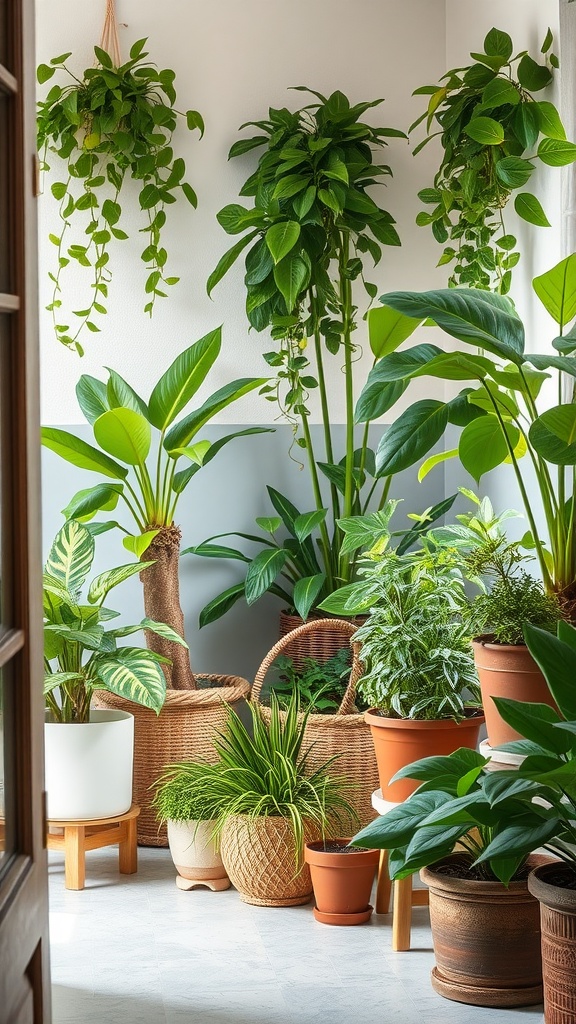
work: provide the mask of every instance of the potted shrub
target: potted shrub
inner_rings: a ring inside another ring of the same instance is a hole
[[[178,874],[176,882],[179,888],[188,890],[203,884],[215,892],[227,889],[230,884],[213,836],[214,824],[212,803],[205,795],[197,793],[187,765],[183,764],[168,766],[156,783],[154,805],[160,823],[166,823],[170,852]]]
[[[197,798],[204,798],[215,820],[214,835],[219,840],[223,863],[228,875],[245,903],[267,906],[290,906],[308,902],[312,893],[310,873],[303,861],[304,842],[337,830],[342,815],[354,814],[344,795],[348,783],[332,771],[334,759],[319,768],[310,768],[304,741],[306,714],[299,714],[297,699],[293,699],[285,716],[280,717],[278,705],[273,697],[269,724],[265,722],[258,706],[250,705],[253,732],[248,731],[232,708],[228,709],[226,726],[214,741],[219,760],[214,765],[189,762],[187,769]]]
[[[249,563],[244,586],[238,584],[210,602],[202,616],[210,622],[243,596],[251,604],[270,589],[303,619],[337,586],[353,578],[353,558],[341,548],[336,519],[365,511],[370,501],[385,500],[390,484],[375,474],[367,427],[356,426],[354,366],[358,345],[355,335],[362,314],[354,282],[366,289],[368,306],[377,292],[369,278],[368,259],[378,264],[384,246],[401,244],[392,216],[376,200],[374,188],[392,174],[390,166],[379,162],[388,137],[407,137],[396,128],[376,127],[361,120],[366,111],[381,104],[381,100],[353,103],[339,90],[328,96],[298,86],[309,95],[305,106],[295,111],[272,108],[264,120],[253,122],[258,134],[235,143],[229,153],[233,159],[259,148],[261,157],[240,192],[250,205],[230,204],[217,215],[222,228],[237,239],[221,259],[207,284],[209,294],[245,251],[246,315],[257,332],[271,328],[274,346],[264,357],[278,375],[263,390],[294,429],[293,451],[300,452],[310,475],[314,500],[313,509],[300,512],[286,496],[268,489],[275,515],[260,520],[264,537],[250,536],[259,546]],[[331,408],[337,386],[345,409],[345,451],[337,451]],[[319,398],[323,436],[320,452],[310,429],[310,398],[315,391]],[[222,556],[212,538],[194,550],[196,554]],[[275,534],[282,523],[291,537],[290,546],[276,541]],[[375,361],[382,355],[384,340],[370,339]],[[390,407],[381,397],[370,418],[380,416]],[[398,396],[398,388],[390,388],[390,403]]]
[[[402,766],[425,754],[447,754],[461,746],[475,747],[483,717],[479,710],[480,695],[470,642],[473,631],[471,609],[466,596],[460,556],[448,548],[424,546],[420,551],[398,555],[398,551],[373,549],[363,561],[361,579],[322,603],[326,610],[369,611],[368,620],[355,634],[364,671],[356,688],[369,707],[365,717],[370,726],[375,747],[383,799],[391,802],[404,800],[415,788],[407,779],[391,783],[391,779]]]
[[[351,847],[349,839],[334,838],[305,843],[304,858],[310,869],[315,900],[314,915],[319,922],[332,925],[358,925],[366,922],[370,919],[373,909],[369,902],[372,887],[379,861],[379,850],[362,850]]]
[[[108,691],[129,701],[142,704],[158,715],[164,702],[166,689],[161,657],[148,649],[120,646],[117,640],[141,630],[147,629],[185,646],[185,642],[163,623],[146,618],[136,625],[108,627],[107,623],[119,614],[104,606],[109,591],[137,572],[146,572],[151,563],[134,562],[105,571],[92,580],[84,604],[82,590],[94,558],[94,540],[87,526],[69,520],[59,531],[50,550],[44,572],[44,689],[47,712],[45,731],[46,765],[47,817],[58,820],[101,818],[124,813],[131,807],[134,716],[122,710],[93,710],[90,703],[97,692]]]

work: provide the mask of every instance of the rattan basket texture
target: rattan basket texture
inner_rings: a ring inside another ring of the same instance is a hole
[[[230,816],[226,821],[222,832],[220,852],[226,872],[245,903],[262,906],[292,906],[309,902],[313,890],[309,868],[303,861],[298,869],[294,834],[291,821],[285,817],[275,816],[251,817],[239,814]],[[310,827],[305,829],[305,843],[320,838],[318,829]]]
[[[318,630],[312,628],[292,637],[290,656],[294,662],[296,669],[301,668],[303,660],[307,658],[313,658],[319,661],[326,661],[334,655],[345,646],[340,625],[342,621],[348,621],[355,629],[366,621],[366,616],[346,620],[338,619],[330,619],[323,616],[312,616],[304,622],[300,616],[281,610],[279,620],[279,639],[297,630],[302,625],[314,625],[320,622],[334,624],[335,628],[331,630],[327,625]]]
[[[158,717],[153,711],[104,691],[98,692],[98,706],[128,711],[134,715],[135,723],[133,801],[142,807],[138,820],[138,844],[145,846],[168,846],[166,825],[159,826],[155,812],[151,805],[154,793],[152,786],[167,765],[187,760],[203,760],[213,763],[218,759],[213,744],[214,735],[225,726],[228,705],[248,697],[250,690],[250,683],[241,677],[224,675],[211,675],[203,677],[211,682],[209,687],[196,690],[168,690],[165,704]]]
[[[377,764],[370,729],[361,713],[355,711],[356,684],[362,673],[358,646],[350,643],[357,628],[353,623],[336,619],[319,619],[306,622],[281,638],[264,659],[255,677],[251,698],[253,702],[259,703],[263,685],[269,670],[280,655],[292,658],[297,666],[297,656],[302,650],[302,642],[312,634],[318,642],[316,660],[323,662],[344,647],[351,646],[351,670],[348,684],[338,712],[334,714],[309,714],[304,740],[310,747],[309,764],[315,769],[337,754],[339,759],[334,762],[334,773],[344,775],[354,788],[345,796],[359,817],[358,827],[365,825],[376,816],[371,801],[372,792],[379,787]],[[267,706],[261,705],[265,720],[269,721],[270,713]],[[322,636],[329,637],[329,645],[322,647]],[[355,828],[355,822],[348,827]]]

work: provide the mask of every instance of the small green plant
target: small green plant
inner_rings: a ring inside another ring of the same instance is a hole
[[[477,617],[479,631],[489,634],[497,643],[509,645],[520,645],[524,643],[523,624],[527,622],[551,633],[555,632],[561,614],[556,596],[545,593],[542,583],[523,570],[519,570],[515,575],[500,578],[495,581],[489,592],[477,598],[473,610]]]
[[[81,603],[81,592],[94,558],[94,539],[88,527],[70,520],[59,531],[50,550],[44,572],[44,690],[46,706],[54,721],[65,723],[89,721],[91,699],[94,691],[105,690],[160,712],[165,699],[166,683],[162,667],[167,660],[147,649],[118,646],[117,641],[138,631],[148,630],[183,647],[185,643],[168,625],[145,618],[138,624],[106,629],[104,624],[119,614],[103,606],[105,599],[112,589],[136,573],[147,570],[152,563],[137,561],[105,571],[91,581],[86,604]]]
[[[301,667],[297,667],[293,659],[284,655],[279,656],[272,667],[271,672],[275,671],[275,677],[267,686],[270,698],[273,692],[281,709],[287,709],[294,693],[298,693],[301,710],[318,713],[333,713],[337,711],[344,695],[350,674],[350,648],[339,651],[324,662],[311,658],[303,658]]]
[[[191,130],[205,131],[200,113],[189,109],[184,116],[176,109],[175,74],[171,69],[157,70],[144,51],[146,38],[133,44],[128,61],[117,68],[104,49],[95,46],[96,64],[77,77],[66,63],[71,54],[65,53],[38,67],[37,78],[42,85],[61,69],[67,73],[70,84],[52,86],[45,99],[38,103],[37,134],[42,170],[49,171],[48,154],[53,153],[66,165],[63,180],[53,182],[50,191],[59,204],[60,230],[49,236],[57,251],[55,270],[50,272],[54,292],[47,308],[51,311],[57,340],[83,355],[83,349],[78,339],[83,330],[98,332],[97,317],[105,313],[111,279],[109,247],[112,239],[125,240],[128,236],[121,226],[122,210],[119,200],[125,181],[130,178],[140,183],[139,204],[145,220],[142,230],[147,237],[141,257],[147,269],[145,311],[151,315],[157,298],[167,295],[163,288],[173,286],[179,279],[167,275],[167,252],[160,239],[166,220],[165,207],[174,203],[180,191],[194,208],[198,204],[195,192],[185,178],[185,160],[174,156],[172,137],[180,116]],[[63,273],[72,263],[89,269],[92,293],[81,308],[72,310],[73,322],[63,306]],[[79,239],[72,236],[72,227],[87,219]]]
[[[549,85],[559,61],[551,49],[554,39],[549,29],[541,49],[542,63],[532,58],[526,50],[513,56],[513,41],[507,33],[493,27],[485,38],[483,52],[471,54],[473,64],[448,71],[438,84],[423,86],[414,93],[430,96],[427,109],[410,127],[410,133],[425,120],[427,136],[414,148],[414,156],[433,138],[440,137],[442,148],[441,162],[432,187],[423,189],[418,195],[427,208],[416,216],[418,225],[430,226],[436,240],[445,246],[438,265],[453,264],[449,285],[465,285],[506,294],[510,289],[513,269],[520,259],[516,238],[505,226],[504,213],[513,193],[516,214],[531,224],[542,227],[551,226],[536,195],[522,190],[531,177],[538,161],[554,168],[576,161],[576,145],[568,141],[558,110],[547,100],[536,100],[533,95]]]
[[[211,796],[205,792],[198,792],[196,788],[191,782],[190,777],[185,765],[168,765],[154,786],[156,790],[153,801],[158,818],[161,823],[171,820],[181,822],[210,820],[213,809]]]

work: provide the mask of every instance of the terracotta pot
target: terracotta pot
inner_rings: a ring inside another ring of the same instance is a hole
[[[573,876],[573,872],[566,866],[555,862],[537,867],[527,880],[530,891],[540,902],[544,991],[544,1014],[545,1024],[572,1024],[576,1019],[576,890],[562,887],[562,880]]]
[[[214,821],[195,820],[183,821],[168,820],[167,825],[168,838],[171,855],[178,874],[184,879],[201,882],[228,879],[220,855],[212,838]]]
[[[288,819],[278,816],[267,816],[255,818],[240,814],[230,816],[225,823],[221,837],[221,856],[228,876],[239,893],[241,900],[249,904],[264,906],[291,906],[309,902],[312,895],[312,885],[309,868],[306,864],[297,865],[297,853],[292,825]],[[304,840],[312,840],[318,837],[317,829],[310,829]]]
[[[480,727],[484,720],[482,713],[473,714],[457,723],[452,719],[425,721],[387,718],[376,709],[369,709],[365,714],[365,719],[370,726],[377,759],[380,784],[383,800],[390,802],[402,802],[412,794],[420,783],[409,779],[399,781],[389,786],[389,781],[397,771],[414,761],[427,756],[448,755],[460,747],[476,748]]]
[[[304,857],[310,869],[316,905],[313,915],[322,923],[338,925],[356,925],[368,921],[373,909],[369,903],[374,878],[379,861],[379,851],[349,848],[349,838],[306,843]],[[334,848],[340,847],[342,852]]]
[[[483,708],[486,720],[489,744],[492,748],[520,739],[520,734],[506,724],[499,714],[491,697],[501,697],[533,703],[540,703],[556,707],[543,675],[525,645],[514,646],[490,643],[488,638],[478,638],[473,643],[475,661],[481,688]]]
[[[441,865],[462,862],[462,856],[456,854],[420,871],[420,877],[429,886],[430,918],[436,964],[431,973],[432,987],[442,996],[456,1001],[479,1006],[506,1007],[531,1005],[542,1001],[542,974],[538,904],[529,891],[527,881],[512,881],[507,888],[499,882],[477,881],[442,874],[437,870]]]

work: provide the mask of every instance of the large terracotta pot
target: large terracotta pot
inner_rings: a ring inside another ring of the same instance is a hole
[[[540,901],[544,995],[544,1012],[545,1024],[572,1024],[576,1019],[576,889],[564,887],[562,883],[574,879],[574,872],[567,866],[557,863],[550,863],[536,868],[528,878],[529,891]]]
[[[507,888],[498,881],[476,881],[440,873],[441,866],[463,862],[462,855],[455,854],[420,872],[420,877],[429,886],[430,918],[436,963],[431,975],[433,988],[444,997],[471,1005],[501,1007],[531,1005],[542,1001],[542,967],[541,963],[539,911],[537,902],[528,890],[527,881],[512,881]]]
[[[373,909],[369,904],[370,896],[380,854],[378,850],[369,850],[348,847],[350,839],[334,839],[307,843],[304,852],[305,860],[310,869],[316,905],[313,916],[322,923],[337,925],[352,925],[361,924],[369,920]]]
[[[552,697],[542,673],[525,645],[514,646],[491,643],[489,638],[479,638],[473,642],[475,661],[481,688],[483,709],[485,714],[489,745],[493,748],[520,739],[520,734],[504,722],[497,710],[492,698],[501,697],[533,703],[540,703],[555,707]]]
[[[485,721],[482,713],[475,713],[459,722],[449,719],[422,721],[388,718],[373,708],[365,712],[365,719],[370,726],[376,754],[382,798],[389,802],[401,802],[407,799],[421,783],[407,779],[389,784],[391,778],[402,768],[414,761],[427,756],[448,755],[460,747],[476,748],[481,724]]]
[[[302,852],[296,850],[293,828],[290,820],[280,816],[267,816],[252,818],[247,815],[230,815],[222,829],[220,850],[224,866],[231,881],[239,893],[241,900],[249,904],[264,906],[289,906],[308,903],[312,895],[312,885],[309,868],[305,863],[298,864]],[[310,829],[304,840],[318,838],[318,830]]]

